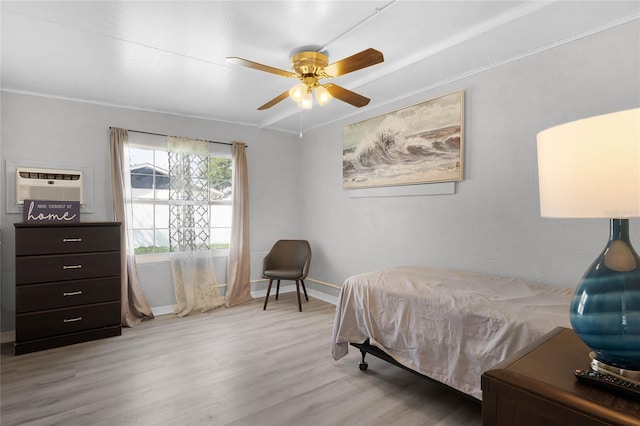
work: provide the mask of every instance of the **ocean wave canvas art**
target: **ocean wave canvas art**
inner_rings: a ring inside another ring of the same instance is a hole
[[[452,181],[463,180],[464,124],[464,92],[460,91],[347,126],[343,130],[343,188],[348,189]]]

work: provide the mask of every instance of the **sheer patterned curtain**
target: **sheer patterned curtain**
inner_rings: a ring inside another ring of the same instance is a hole
[[[225,303],[227,307],[237,305],[253,299],[250,293],[250,257],[249,234],[249,205],[248,172],[245,144],[240,142],[232,142],[232,186],[233,190],[232,201],[232,219],[230,249],[228,265],[228,284],[225,296]]]
[[[110,136],[111,174],[115,219],[121,223],[121,320],[122,326],[133,327],[143,319],[150,319],[154,317],[151,309],[144,297],[139,282],[133,249],[133,239],[131,231],[127,225],[131,222],[131,184],[129,171],[128,146],[128,133],[127,129],[111,128]]]
[[[195,311],[204,312],[224,304],[224,300],[219,293],[210,245],[210,207],[209,166],[208,141],[169,136],[168,140],[169,184],[169,232],[170,254],[176,299],[174,312],[180,316],[184,316]]]

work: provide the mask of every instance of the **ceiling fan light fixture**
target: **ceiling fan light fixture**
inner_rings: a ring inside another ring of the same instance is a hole
[[[314,90],[316,99],[319,105],[322,106],[328,103],[332,98],[331,94],[329,92],[326,88],[321,85],[318,85]]]
[[[303,97],[299,102],[299,106],[303,109],[311,109],[313,104],[313,99],[312,94],[310,89]]]
[[[307,92],[307,88],[306,84],[302,83],[299,83],[292,87],[289,91],[289,97],[294,100],[294,101],[299,103],[305,96]]]

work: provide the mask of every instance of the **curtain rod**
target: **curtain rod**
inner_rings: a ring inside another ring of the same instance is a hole
[[[163,134],[151,132],[127,129],[128,132],[132,132],[136,133],[152,135],[166,137],[173,136],[171,135]],[[209,143],[220,144],[231,146],[233,145],[232,143],[216,141],[207,140],[205,141]],[[249,147],[246,145],[245,143],[245,147]],[[110,129],[113,127],[109,127]]]

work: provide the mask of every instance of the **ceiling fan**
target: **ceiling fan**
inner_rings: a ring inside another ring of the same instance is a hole
[[[318,80],[336,77],[380,63],[384,61],[383,54],[377,50],[370,48],[329,65],[328,58],[325,54],[314,51],[302,51],[293,55],[291,59],[291,68],[293,72],[287,71],[236,57],[227,57],[226,62],[290,78],[297,78],[301,82],[258,108],[258,110],[265,110],[272,107],[289,96],[303,108],[308,109],[312,107],[313,99],[312,94],[313,92],[319,105],[324,105],[333,97],[356,107],[362,107],[368,104],[370,99],[332,83],[322,84]]]

